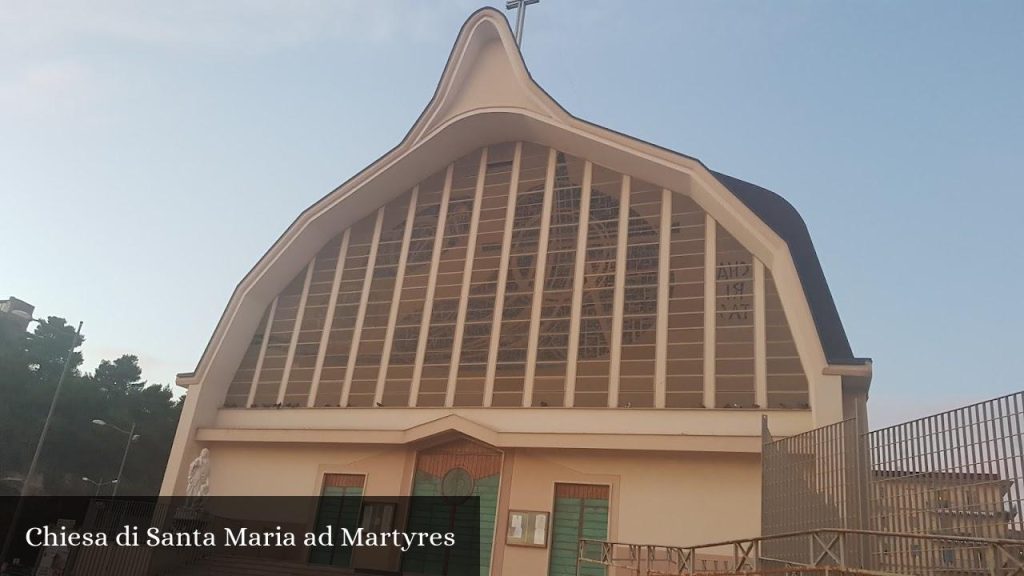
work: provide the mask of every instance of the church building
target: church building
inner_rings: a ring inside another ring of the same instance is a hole
[[[162,487],[162,495],[186,494],[190,462],[209,449],[209,494],[319,496],[479,495],[483,575],[574,574],[579,537],[681,546],[757,535],[760,529],[762,417],[777,436],[791,436],[865,411],[871,362],[854,356],[806,228],[793,206],[767,189],[710,169],[698,160],[572,116],[531,78],[504,14],[489,8],[475,12],[463,25],[432,100],[398,146],[304,211],[238,284],[194,372],[178,375],[187,395]],[[304,561],[358,567],[358,557],[311,552]],[[390,570],[405,573],[429,572],[397,557]]]

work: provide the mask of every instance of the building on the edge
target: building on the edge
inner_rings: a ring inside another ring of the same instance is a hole
[[[871,471],[873,478],[871,500],[880,505],[872,529],[903,534],[937,534],[971,538],[1022,539],[1011,529],[1019,510],[1006,500],[1014,482],[996,473],[957,471],[947,472],[908,470],[876,470]],[[987,548],[984,544],[882,537],[878,540],[877,561],[882,570],[896,572],[905,566],[930,567],[937,572],[941,570],[963,572],[972,568],[978,573],[984,573],[988,568]]]
[[[562,108],[530,77],[503,14],[483,8],[465,22],[430,104],[400,144],[302,213],[237,286],[195,371],[177,377],[188,392],[161,493],[184,494],[189,465],[203,447],[211,449],[210,495],[403,495],[468,490],[482,498],[485,556],[491,574],[573,574],[579,535],[623,542],[690,544],[754,535],[759,532],[761,420],[767,414],[775,435],[792,435],[865,411],[871,362],[854,356],[803,220],[787,202],[769,190],[708,169],[698,160],[578,119]],[[511,510],[551,513],[537,547],[508,543],[525,521]]]
[[[33,318],[34,306],[24,301],[12,296],[4,300],[0,300],[0,338],[5,339],[15,337],[25,332]]]

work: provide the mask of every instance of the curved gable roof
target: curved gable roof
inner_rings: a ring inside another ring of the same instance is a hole
[[[711,171],[716,178],[786,242],[797,270],[826,357],[830,364],[864,364],[868,359],[854,357],[848,338],[805,223],[795,208],[781,196],[767,189],[716,171]]]
[[[611,134],[699,165],[787,244],[794,263],[827,361],[831,364],[865,364],[868,360],[854,357],[846,334],[805,224],[795,209],[781,197],[766,189],[709,169],[698,159],[578,118],[567,111],[533,79],[511,35],[511,30],[505,15],[489,6],[476,11],[467,19],[459,33],[434,94],[416,122],[398,145],[301,213],[275,243],[237,285],[194,372],[178,374],[183,378],[192,378],[209,358],[215,341],[223,338],[233,315],[266,266],[275,260],[299,231],[330,204],[347,198],[374,178],[373,172],[400,161],[402,154],[434,138],[454,122],[481,109],[532,111],[557,121],[578,123]],[[500,96],[477,100],[467,99],[461,92],[480,92],[473,89],[488,81],[503,83],[503,89],[489,92]],[[511,54],[507,59],[495,58],[473,52],[493,49],[495,43]],[[491,65],[500,65],[500,71],[482,71],[480,60],[486,57]]]

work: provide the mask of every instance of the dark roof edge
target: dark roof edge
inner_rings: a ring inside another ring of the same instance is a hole
[[[794,207],[781,196],[767,189],[716,171],[711,170],[714,176],[787,243],[805,294],[827,361],[831,364],[867,364],[871,359],[854,357],[853,352],[805,222]]]

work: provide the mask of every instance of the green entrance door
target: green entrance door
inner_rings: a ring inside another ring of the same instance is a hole
[[[327,474],[324,479],[324,484],[318,506],[315,529],[318,534],[330,526],[336,535],[341,528],[355,529],[359,520],[364,480],[363,475],[337,474]],[[340,545],[340,541],[336,541],[334,546],[315,546],[310,549],[309,563],[346,567],[351,567],[352,548]]]
[[[556,483],[549,569],[549,576],[577,576],[576,568],[579,538],[605,540],[608,536],[609,502],[609,486]],[[604,576],[606,573],[604,567],[593,565],[584,565],[579,574],[589,576]],[[596,551],[588,551],[587,557],[597,557]]]
[[[479,527],[479,566],[474,558],[459,554],[460,548],[427,547],[410,549],[403,557],[403,571],[420,574],[454,576],[488,576],[493,543],[502,457],[499,452],[464,438],[418,453],[408,527],[408,531],[449,532],[459,533],[460,527]],[[468,505],[467,496],[478,497],[479,507]]]

